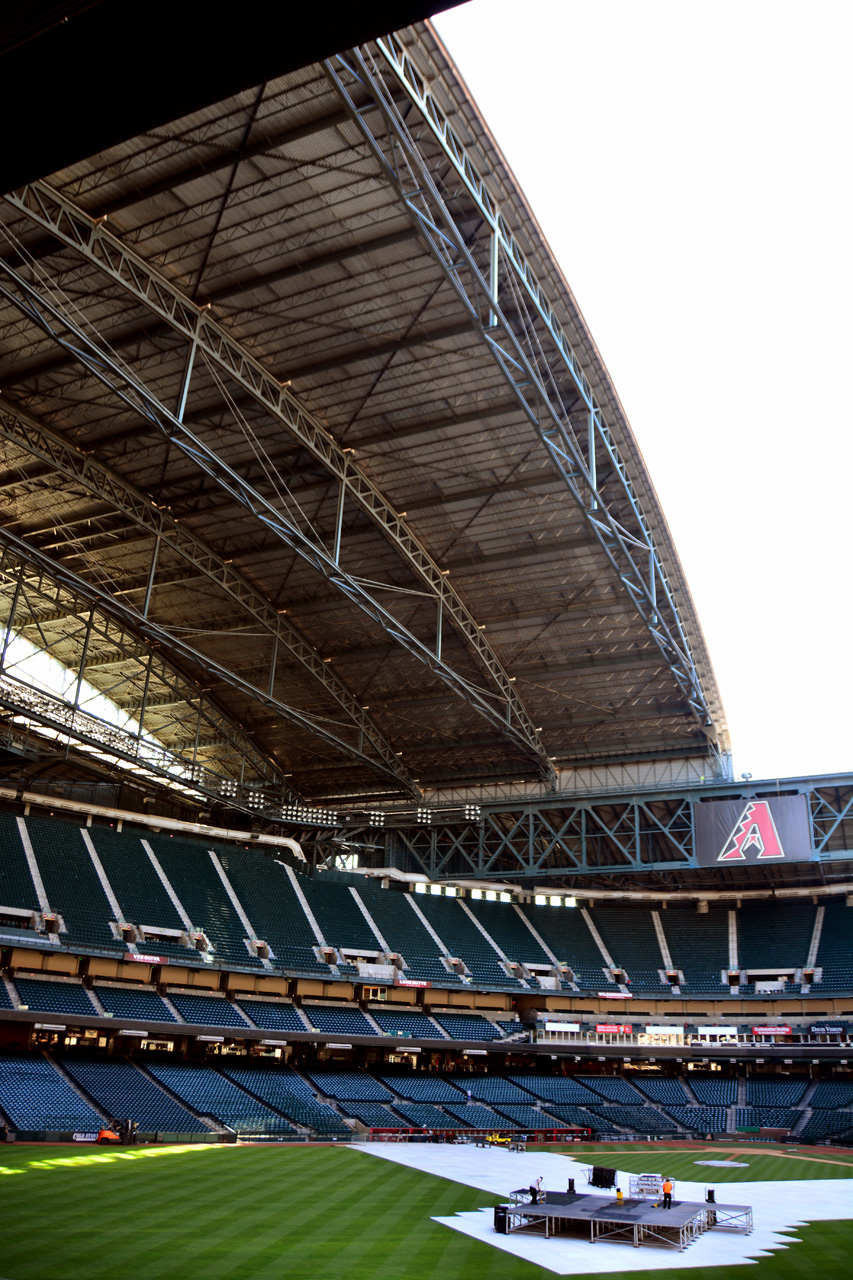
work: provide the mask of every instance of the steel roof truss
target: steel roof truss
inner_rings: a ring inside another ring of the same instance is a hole
[[[291,394],[287,384],[274,377],[200,307],[189,299],[105,230],[102,220],[94,220],[44,183],[37,183],[4,197],[13,207],[53,234],[99,268],[117,284],[184,335],[275,417],[347,490],[348,495],[369,514],[415,574],[442,603],[442,611],[476,655],[489,680],[489,689],[481,691],[462,678],[381,608],[327,556],[291,527],[292,546],[445,682],[538,759],[542,773],[553,786],[556,778],[545,748],[508,675],[478,625],[446,576],[351,456]],[[152,414],[152,393],[146,393],[147,410],[125,393],[121,395],[234,496],[284,537],[285,519],[202,444],[184,424],[158,404]],[[38,309],[56,314],[74,334],[75,343],[61,342],[94,374],[116,390],[112,377],[117,373],[126,384],[132,377],[96,348],[70,319],[24,282],[7,263],[0,263],[2,271],[29,295],[30,313],[38,325],[59,339]],[[22,301],[7,291],[6,296],[20,307]],[[132,378],[138,395],[141,384]]]
[[[150,644],[162,645],[166,652],[172,652],[247,696],[328,743],[346,755],[357,757],[370,768],[388,772],[375,758],[364,756],[362,741],[354,742],[329,728],[326,720],[308,715],[270,695],[265,689],[251,684],[236,673],[150,620],[142,618],[137,611],[119,601],[114,594],[80,577],[65,566],[57,563],[6,529],[0,528],[0,542],[20,557],[27,559],[43,574],[50,577],[78,597],[96,606],[104,613],[121,622],[129,631],[138,633]]]
[[[52,470],[75,482],[108,503],[155,539],[141,612],[147,618],[154,585],[160,547],[164,544],[232,598],[244,612],[267,631],[273,644],[273,657],[269,670],[268,695],[274,696],[277,653],[289,654],[318,681],[355,725],[364,745],[374,751],[410,794],[419,794],[392,747],[343,682],[289,620],[231,566],[225,563],[206,543],[97,460],[75,448],[59,434],[0,397],[0,437],[49,462]]]
[[[64,735],[70,743],[76,740],[100,752],[132,764],[140,776],[188,789],[235,808],[256,812],[261,807],[280,820],[282,807],[297,798],[274,764],[265,758],[207,695],[174,670],[158,651],[90,601],[54,579],[48,569],[8,545],[0,553],[0,579],[16,584],[6,623],[2,656],[5,664],[9,636],[14,630],[14,604],[22,598],[35,596],[54,606],[61,603],[67,616],[85,613],[87,622],[76,631],[84,634],[73,698],[69,700],[30,683],[7,665],[0,666],[0,702],[8,711]],[[81,698],[85,673],[85,656],[93,637],[119,651],[123,662],[136,666],[135,683],[143,689],[136,731],[116,726],[89,712]],[[175,703],[188,707],[187,716],[195,726],[188,755],[143,737],[147,696],[153,680],[158,687],[171,690]],[[206,737],[225,745],[236,768],[232,773],[219,773],[212,762],[199,760],[198,749]],[[247,801],[263,795],[263,806]]]
[[[712,723],[668,580],[626,468],[576,357],[564,340],[558,341],[554,310],[547,305],[526,260],[521,265],[509,251],[516,244],[494,208],[482,195],[485,185],[471,179],[472,166],[467,154],[457,159],[451,147],[446,151],[500,239],[516,274],[556,344],[559,355],[587,407],[591,453],[586,459],[561,407],[556,408],[536,367],[541,352],[528,352],[507,321],[500,304],[460,234],[417,147],[375,68],[369,69],[365,52],[358,50],[326,62],[326,71],[405,208],[421,228],[424,239],[471,317],[472,325],[489,347],[526,414],[540,436],[587,523],[668,664],[689,705],[704,727]],[[628,532],[612,515],[595,483],[595,448],[604,448],[637,524],[637,532]],[[372,96],[385,128],[386,150],[368,123],[368,112],[356,109],[344,81],[345,74]],[[391,45],[379,44],[395,71],[405,62],[406,76],[415,73],[404,50],[397,61],[387,52]],[[433,125],[429,92],[425,96],[411,95]],[[447,131],[439,129],[436,136],[447,150]],[[642,553],[643,567],[637,565],[634,552]],[[544,376],[553,381],[549,367]]]

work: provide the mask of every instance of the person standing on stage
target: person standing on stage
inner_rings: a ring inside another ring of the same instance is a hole
[[[663,1209],[669,1209],[672,1207],[672,1198],[673,1184],[669,1176],[666,1176],[662,1184],[663,1198]]]

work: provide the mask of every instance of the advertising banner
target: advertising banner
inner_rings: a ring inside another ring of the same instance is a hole
[[[634,1027],[630,1024],[597,1024],[595,1029],[597,1034],[632,1034]]]
[[[811,853],[809,818],[806,796],[797,795],[758,800],[739,800],[698,803],[694,805],[695,844],[697,860],[701,866],[759,864],[772,862],[809,860]]]

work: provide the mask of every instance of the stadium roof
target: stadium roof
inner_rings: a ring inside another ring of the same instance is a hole
[[[0,680],[10,745],[35,729],[84,748],[88,760],[272,817],[302,803],[371,806],[470,781],[558,786],[559,770],[606,762],[726,755],[728,739],[721,699],[683,570],[630,426],[576,301],[501,153],[432,27],[421,23],[341,56],[295,69],[105,148],[5,197],[0,270],[0,545],[7,630],[81,675],[59,699],[7,667]],[[106,729],[82,705],[84,688],[105,694],[129,717],[124,729]]]

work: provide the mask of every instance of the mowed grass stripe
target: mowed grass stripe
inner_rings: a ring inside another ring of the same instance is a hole
[[[6,1149],[0,1165],[23,1170],[1,1179],[5,1196],[0,1221],[0,1273],[8,1280],[196,1280],[456,1280],[541,1280],[550,1273],[431,1220],[497,1203],[497,1197],[345,1148],[289,1148],[270,1146],[170,1153],[122,1152],[122,1159],[85,1159],[67,1164],[68,1148],[55,1153],[61,1161],[51,1165],[49,1148],[40,1160],[32,1148]],[[733,1181],[796,1176],[849,1177],[845,1167],[807,1162],[795,1165],[766,1152],[748,1154],[749,1170],[712,1169],[694,1164],[696,1159],[713,1158],[701,1150],[673,1151],[645,1144],[631,1149],[570,1150],[601,1163],[653,1168],[662,1163],[675,1179],[714,1183],[718,1173]],[[749,1280],[847,1280],[853,1248],[853,1222],[816,1224],[793,1236],[791,1246],[750,1267]],[[743,1268],[676,1269],[668,1280],[746,1280]],[[652,1254],[646,1273],[613,1273],[609,1280],[648,1280],[656,1273]]]

